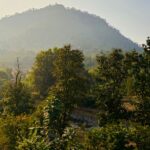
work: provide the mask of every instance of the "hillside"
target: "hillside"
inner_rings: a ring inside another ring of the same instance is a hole
[[[137,44],[134,43],[122,35],[121,35],[119,31],[108,25],[106,21],[103,19],[94,15],[89,14],[85,12],[82,12],[78,10],[65,8],[61,5],[57,5],[53,6],[49,6],[38,10],[30,10],[25,12],[21,14],[17,14],[13,16],[7,17],[0,20],[0,45],[1,49],[12,50],[20,49],[21,50],[37,50],[57,46],[62,46],[67,43],[71,43],[74,47],[79,47],[84,50],[107,49],[116,48],[121,48],[129,50],[135,48],[139,48]]]
[[[11,59],[15,61],[16,56],[23,57],[20,53],[25,53],[27,59],[28,52],[31,58],[28,59],[30,62],[32,59],[30,52],[34,52],[35,53],[42,49],[46,49],[58,46],[59,48],[65,44],[70,44],[74,47],[82,49],[84,52],[88,52],[93,53],[93,51],[104,50],[109,50],[113,48],[121,48],[125,50],[135,49],[139,49],[139,46],[124,36],[117,30],[111,26],[103,19],[97,16],[86,13],[88,12],[84,12],[74,9],[66,8],[61,5],[56,5],[52,6],[48,6],[41,9],[37,9],[29,10],[20,14],[16,14],[12,16],[4,18],[0,20],[0,54],[2,58],[0,63],[9,63]],[[8,53],[14,56],[6,62]]]

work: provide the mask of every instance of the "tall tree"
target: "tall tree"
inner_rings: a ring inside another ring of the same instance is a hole
[[[150,40],[149,36],[145,44],[143,46],[144,50],[142,58],[140,62],[140,71],[136,74],[135,75],[136,80],[135,85],[136,88],[135,89],[136,94],[138,97],[139,101],[138,106],[137,119],[140,120],[141,123],[150,125]]]
[[[6,88],[5,86],[3,92],[3,96],[2,100],[3,102],[3,106],[4,114],[8,115],[6,114],[18,115],[26,113],[30,113],[31,109],[31,94],[29,90],[24,84],[22,81],[22,74],[20,70],[19,63],[17,60],[17,68],[16,72],[14,76],[14,80],[9,82],[7,86],[6,84]]]
[[[45,97],[46,96],[47,96],[49,89],[54,83],[54,79],[52,74],[53,66],[53,62],[55,57],[55,53],[50,49],[46,51],[41,51],[36,57],[35,63],[34,64],[30,75],[31,75],[32,80],[34,87],[36,90],[37,91],[38,91],[40,95]]]
[[[101,125],[107,121],[110,121],[115,120],[121,118],[122,114],[124,111],[124,109],[122,107],[122,101],[123,97],[122,86],[124,80],[125,74],[125,72],[123,66],[123,59],[124,57],[122,51],[119,49],[115,49],[113,52],[107,55],[103,54],[97,57],[98,66],[97,71],[98,69],[97,76],[97,84],[95,89],[95,93],[97,98],[97,103],[99,107],[99,119]]]
[[[54,66],[53,75],[56,80],[56,83],[54,87],[53,86],[53,90],[57,98],[61,100],[64,106],[63,115],[64,125],[70,114],[71,112],[74,107],[81,99],[84,93],[86,77],[84,76],[85,74],[84,66],[83,62],[84,58],[82,52],[78,50],[72,50],[70,45],[66,46],[63,46],[65,47],[59,49],[56,53],[56,58],[54,62]]]

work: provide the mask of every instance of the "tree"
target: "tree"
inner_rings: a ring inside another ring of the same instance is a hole
[[[52,90],[55,96],[59,99],[60,99],[64,106],[64,109],[62,113],[63,115],[64,127],[66,122],[66,121],[71,114],[73,108],[79,103],[83,96],[84,95],[86,79],[83,61],[84,59],[82,52],[78,50],[72,50],[70,45],[66,46],[65,46],[57,51],[56,52],[56,57],[54,61],[54,66],[53,75],[56,80],[56,82]]]
[[[128,98],[130,95],[130,98],[134,104],[135,108],[136,108],[136,112],[134,112],[134,120],[135,120],[142,123],[143,124],[150,124],[150,101],[150,38],[148,38],[146,44],[143,44],[144,51],[141,53],[139,53],[135,51],[133,51],[125,53],[124,63],[125,69],[127,73],[126,86],[127,94]]]
[[[29,82],[31,82],[31,79],[33,84],[33,85],[36,90],[37,91],[38,91],[40,96],[42,96],[46,97],[50,88],[54,83],[55,79],[54,79],[52,74],[53,68],[53,62],[55,58],[55,52],[53,52],[57,49],[52,50],[50,49],[46,51],[41,51],[36,57],[36,59],[31,71],[31,74],[29,74],[29,78],[30,76],[31,78]]]
[[[18,115],[23,114],[27,114],[31,112],[32,102],[31,98],[31,94],[29,90],[24,84],[22,81],[22,75],[20,69],[19,62],[17,61],[17,68],[15,76],[13,81],[10,81],[6,87],[4,87],[3,94],[2,102],[3,104],[3,114],[7,115],[10,114],[17,116]]]
[[[136,115],[138,116],[135,118],[143,124],[147,124],[150,125],[150,40],[149,36],[146,42],[146,45],[143,45],[144,50],[140,64],[139,63],[140,68],[139,72],[136,74],[135,75],[136,80],[135,85],[135,91],[139,101]]]
[[[98,67],[97,69],[96,86],[94,91],[97,99],[97,104],[99,108],[99,121],[101,125],[106,123],[107,122],[122,118],[122,115],[125,110],[123,109],[122,104],[123,94],[122,87],[124,80],[126,74],[123,66],[123,61],[124,57],[121,50],[119,49],[115,49],[114,51],[106,56],[105,54],[100,55],[102,56],[97,56]]]

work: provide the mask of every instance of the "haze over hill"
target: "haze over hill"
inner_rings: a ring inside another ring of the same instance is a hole
[[[110,50],[113,48],[120,48],[126,50],[136,49],[140,49],[140,47],[129,39],[124,36],[117,30],[110,25],[103,19],[97,16],[89,14],[90,13],[80,11],[73,8],[66,8],[62,5],[51,5],[41,9],[35,9],[29,10],[20,14],[16,14],[12,16],[4,18],[0,20],[0,66],[14,66],[17,57],[19,57],[21,62],[25,68],[27,65],[27,69],[33,63],[34,57],[39,50],[47,49],[55,47],[61,47],[67,44],[71,44],[74,48],[78,48],[82,50],[86,55],[97,54],[101,50]]]
[[[88,50],[92,51],[93,50],[108,50],[114,48],[121,48],[127,50],[134,49],[139,49],[138,45],[134,43],[130,40],[122,35],[119,31],[107,24],[107,22],[103,19],[94,15],[89,14],[85,12],[82,12],[78,10],[65,8],[61,5],[53,5],[55,6],[50,6],[37,10],[30,10],[25,12],[21,14],[17,14],[13,16],[7,17],[0,20],[0,49],[4,51],[5,50],[9,51],[16,50],[35,50],[46,49],[52,47],[58,46],[62,46],[69,43],[75,47],[83,49],[84,51]]]

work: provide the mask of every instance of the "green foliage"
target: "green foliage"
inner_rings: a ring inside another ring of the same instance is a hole
[[[3,110],[3,114],[6,115],[10,114],[15,115],[26,114],[31,112],[31,94],[28,88],[22,83],[21,78],[21,74],[19,70],[18,70],[15,77],[15,81],[10,81],[4,88],[2,95],[3,95],[2,102]]]
[[[17,149],[20,150],[31,150],[29,149],[38,150],[58,150],[62,149],[67,150],[73,149],[75,150],[82,149],[83,147],[81,143],[79,142],[76,134],[75,129],[64,126],[64,123],[62,117],[63,117],[61,111],[62,113],[63,108],[62,103],[61,101],[52,96],[50,98],[50,95],[47,99],[47,101],[43,106],[43,114],[42,119],[43,117],[42,123],[39,124],[38,119],[36,124],[31,124],[34,125],[34,126],[27,129],[26,133],[24,133],[20,136],[18,136],[17,143]]]
[[[83,97],[86,87],[85,88],[86,82],[86,72],[84,68],[83,61],[84,60],[82,52],[81,52],[78,50],[72,50],[70,45],[68,45],[56,51],[56,58],[54,62],[54,68],[53,75],[56,80],[56,82],[52,90],[54,94],[57,98],[61,100],[64,106],[64,109],[62,113],[64,118],[62,119],[64,120],[68,120],[68,116],[69,117],[72,110],[75,106],[76,105],[80,102]]]
[[[5,94],[2,100],[3,102],[3,112],[5,115],[9,114],[16,115],[25,114],[25,113],[27,114],[31,112],[32,105],[31,104],[31,96],[29,91],[22,83],[15,85],[11,83],[10,83],[7,88],[4,94]]]
[[[95,79],[95,84],[94,93],[96,97],[97,101],[97,105],[99,108],[99,118],[100,125],[120,119],[129,119],[134,116],[134,120],[135,120],[144,124],[149,124],[150,116],[149,112],[150,102],[150,63],[149,42],[149,38],[147,41],[147,45],[144,45],[144,53],[139,53],[135,51],[136,50],[124,53],[120,50],[115,50],[108,54],[107,55],[103,54],[97,57],[98,66],[97,69],[97,73],[94,73],[93,76]],[[128,110],[124,108],[124,101],[128,101],[129,104],[133,106],[134,104],[135,111],[131,113],[127,113]]]
[[[135,51],[129,52],[125,54],[124,64],[126,72],[127,72],[126,87],[125,87],[127,91],[127,96],[137,97],[136,98],[135,104],[136,110],[136,112],[134,112],[134,120],[142,123],[143,124],[150,124],[149,120],[150,120],[149,116],[150,116],[150,93],[150,55],[149,48],[150,44],[149,43],[150,39],[148,37],[147,42],[146,46],[145,44],[143,45],[144,51],[143,53],[139,53]]]
[[[31,119],[31,117],[29,116],[25,116],[21,115],[23,116],[12,117],[14,116],[3,117],[5,118],[0,118],[0,131],[1,135],[0,142],[0,149],[16,150],[15,149],[15,148],[17,144],[18,135],[19,137],[23,134],[27,134],[27,130],[30,125]]]
[[[149,136],[150,132],[150,128],[149,127],[145,127],[138,125],[128,124],[124,124],[120,123],[122,124],[110,124],[104,127],[98,128],[93,128],[89,133],[89,138],[91,146],[90,149],[93,150],[100,150],[98,149],[107,150],[134,150],[138,149],[143,150],[148,150],[150,147],[150,140]]]
[[[64,132],[61,137],[56,138],[51,142],[50,149],[55,150],[71,150],[69,149],[74,150],[84,150],[84,146],[83,146],[81,141],[79,141],[79,139],[76,133],[76,129],[70,127],[66,127],[68,128],[65,128]]]
[[[54,79],[52,74],[53,68],[53,62],[55,57],[55,53],[50,49],[46,51],[41,51],[36,57],[35,62],[30,73],[29,72],[28,79],[30,83],[32,80],[32,83],[34,87],[36,90],[37,91],[38,91],[40,96],[45,96],[43,97],[47,96],[48,92],[50,88],[54,83],[55,80]]]
[[[150,125],[150,38],[148,38],[147,41],[147,45],[143,45],[144,48],[144,52],[140,60],[140,68],[139,72],[134,75],[135,77],[135,92],[139,100],[139,102],[137,106],[138,107],[136,116],[137,120],[141,122],[142,124],[146,124]]]
[[[47,104],[44,108],[44,124],[47,124],[48,130],[51,133],[48,133],[48,135],[52,134],[52,136],[56,135],[60,135],[62,134],[65,127],[66,127],[66,123],[65,121],[67,120],[63,120],[63,114],[64,106],[61,100],[58,99],[53,96],[50,95],[47,99]]]
[[[123,54],[121,50],[115,49],[117,50],[115,50],[107,56],[103,55],[97,57],[98,67],[97,69],[96,84],[94,91],[97,99],[97,104],[99,107],[99,111],[100,125],[105,124],[105,122],[106,122],[121,118],[124,111],[124,110],[122,107],[122,102],[123,96],[122,87],[125,77],[125,72],[123,66],[123,58],[124,58]]]
[[[16,150],[49,150],[49,145],[42,136],[38,135],[38,130],[33,130],[32,132],[32,129],[29,133],[28,137],[22,137],[22,140],[20,141],[18,141],[18,147],[17,145]]]

